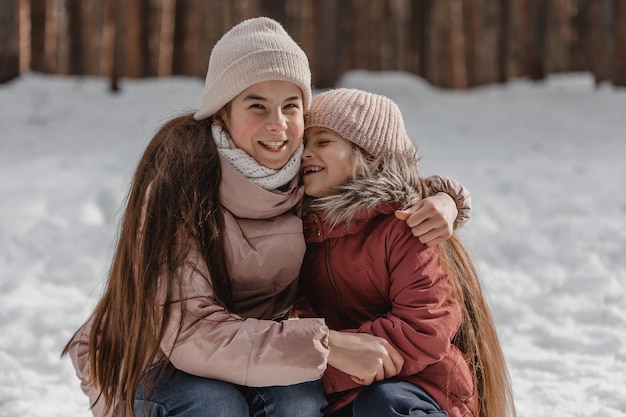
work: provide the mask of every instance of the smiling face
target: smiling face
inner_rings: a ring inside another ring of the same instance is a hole
[[[260,164],[268,168],[279,169],[283,167],[301,144],[304,130],[303,106],[302,93],[299,87],[292,83],[285,81],[265,81],[253,85],[245,90],[231,101],[222,116],[224,124],[236,146],[243,150]]]
[[[350,179],[354,162],[354,151],[353,144],[332,131],[324,128],[315,127],[305,130],[305,147],[302,157],[302,165],[301,169],[306,194],[315,197],[324,197],[335,193],[334,188],[345,183]]]

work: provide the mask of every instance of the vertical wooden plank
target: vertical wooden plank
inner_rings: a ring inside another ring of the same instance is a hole
[[[560,47],[559,30],[559,18],[558,1],[549,1],[546,6],[546,25],[543,45],[545,49],[544,61],[545,69],[547,73],[553,72],[557,68],[562,60],[562,51]]]
[[[407,45],[407,31],[410,24],[410,3],[406,0],[391,0],[388,4],[389,34],[391,51],[390,49],[390,63],[391,69],[403,71],[407,69],[407,64],[409,52]]]
[[[394,56],[392,36],[391,5],[391,0],[374,3],[378,8],[370,8],[370,12],[368,17],[370,29],[370,36],[373,28],[377,29],[377,37],[371,37],[369,41],[372,46],[378,44],[378,48],[372,48],[368,50],[372,53],[370,59],[375,70],[391,70],[395,69],[394,64]]]
[[[46,38],[46,28],[47,24],[46,17],[46,0],[30,0],[30,20],[31,34],[30,39],[31,63],[30,67],[33,71],[44,72],[48,72],[50,68],[46,68],[45,50]]]
[[[45,13],[45,22],[44,59],[44,66],[47,72],[56,73],[58,70],[59,46],[59,29],[58,14],[56,4],[56,0],[46,0]]]
[[[29,0],[18,0],[18,19],[16,23],[18,27],[18,48],[19,72],[21,73],[30,69],[31,65],[31,6]]]
[[[197,52],[201,49],[202,32],[201,27],[202,23],[199,18],[197,11],[201,8],[201,4],[202,0],[178,0],[176,3],[175,13],[174,48],[173,54],[174,58],[173,69],[173,74],[182,75],[196,75],[200,72],[196,69],[200,66],[200,60]]]
[[[545,65],[546,61],[546,48],[547,22],[549,3],[541,0],[535,0],[533,3],[533,18],[534,22],[533,33],[533,45],[532,50],[535,51],[535,66],[531,70],[530,75],[531,79],[538,80],[544,79],[547,73]]]
[[[350,21],[350,27],[349,29],[350,39],[348,48],[350,59],[348,63],[348,68],[353,69],[362,68],[360,69],[368,68],[368,53],[367,49],[368,45],[368,36],[367,36],[369,28],[367,24],[367,5],[364,6],[362,1],[356,0],[350,0],[350,13],[353,17]]]
[[[147,62],[145,62],[145,72],[148,77],[158,76],[159,60],[159,42],[161,34],[162,6],[163,0],[146,0],[146,11],[147,15],[145,16],[146,30],[146,48]]]
[[[102,40],[102,44],[100,58],[100,74],[104,76],[110,77],[113,71],[113,56],[115,33],[115,26],[114,7],[113,2],[116,0],[104,0],[103,19],[102,32],[101,36]]]
[[[571,65],[572,36],[571,29],[572,15],[572,0],[556,0],[558,1],[547,2],[546,10],[545,59],[546,73],[566,71]]]
[[[187,3],[183,11],[182,19],[183,25],[181,29],[182,39],[182,50],[184,66],[179,73],[184,75],[191,76],[197,75],[200,71],[199,68],[204,66],[204,62],[201,62],[200,56],[198,52],[202,47],[203,29],[202,31],[203,17],[201,13],[203,0],[181,0],[180,3]]]
[[[207,16],[210,9],[206,6],[206,2],[202,0],[197,0],[193,20],[194,21],[192,30],[195,31],[193,43],[193,61],[191,70],[189,73],[190,76],[196,76],[204,74],[206,67],[206,61],[201,53],[201,52],[205,46],[206,38],[206,32],[205,28],[207,21]]]
[[[353,18],[349,19],[347,30],[349,35],[349,41],[347,45],[347,49],[349,60],[346,68],[357,69],[379,70],[387,67],[388,62],[390,55],[390,45],[388,24],[381,24],[380,19],[387,16],[386,2],[383,0],[351,0],[348,14]]]
[[[466,72],[465,49],[464,27],[463,14],[463,0],[451,0],[449,8],[450,32],[450,47],[451,87],[457,89],[462,89],[467,88],[467,77]]]
[[[572,71],[589,71],[589,64],[586,58],[586,41],[588,37],[589,29],[589,22],[590,2],[594,0],[577,0],[575,3],[576,10],[573,25],[574,39],[572,47]]]
[[[498,29],[499,34],[498,43],[497,70],[498,75],[497,80],[498,82],[503,83],[509,79],[509,54],[511,38],[512,38],[511,33],[512,29],[510,0],[500,0],[500,15]]]
[[[416,23],[416,29],[414,35],[417,39],[415,43],[419,46],[419,73],[424,79],[431,81],[431,77],[430,72],[432,56],[430,36],[432,30],[433,0],[417,0],[417,5],[414,2]]]
[[[313,53],[313,47],[316,42],[316,38],[323,36],[321,27],[317,27],[314,23],[315,19],[314,12],[316,10],[322,9],[326,6],[327,0],[303,0],[299,1],[290,1],[280,2],[280,7],[276,6],[274,11],[270,17],[276,16],[275,19],[281,23],[285,29],[294,40],[305,51],[310,61]],[[330,20],[333,16],[328,16]]]
[[[68,16],[66,8],[66,0],[61,0],[57,1],[53,1],[54,8],[57,24],[56,42],[57,46],[56,51],[56,69],[55,73],[63,75],[69,74],[70,70],[70,49]]]
[[[415,0],[408,0],[408,14],[407,25],[405,28],[406,33],[405,36],[407,52],[405,64],[405,70],[418,75],[420,74],[420,48],[421,28],[418,27],[420,19],[420,10],[419,6]]]
[[[175,18],[173,42],[173,52],[172,75],[182,75],[184,72],[185,63],[184,48],[183,48],[185,32],[185,19],[187,4],[184,0],[176,1],[174,13]]]
[[[343,20],[342,26],[346,36],[344,40],[345,50],[343,61],[343,65],[346,70],[353,69],[354,67],[354,58],[356,54],[355,49],[353,42],[355,27],[355,14],[354,16],[352,1],[348,0],[345,3],[346,13],[352,18]]]
[[[347,36],[345,23],[346,19],[345,12],[347,8],[347,3],[343,1],[327,0],[317,0],[314,7],[309,8],[314,17],[309,27],[309,41],[305,45],[305,52],[311,49],[310,61],[314,86],[318,88],[330,88],[336,85],[338,80],[348,67],[345,53]]]
[[[466,64],[467,84],[469,87],[477,85],[480,78],[477,73],[479,72],[478,63],[479,62],[480,46],[481,14],[482,0],[466,0],[464,11],[465,29],[465,46]]]
[[[562,40],[562,46],[564,51],[561,71],[572,71],[574,64],[574,51],[576,42],[575,27],[576,19],[575,21],[575,16],[577,8],[576,6],[577,0],[560,0],[561,17],[560,22],[560,37]]]
[[[121,75],[122,42],[120,29],[123,22],[118,18],[122,12],[119,0],[105,0],[104,6],[102,42],[101,65],[101,74],[108,77],[110,81],[110,89],[113,93],[119,91],[119,79]]]
[[[203,46],[202,51],[204,55],[204,67],[202,75],[204,78],[207,69],[211,51],[216,42],[229,30],[234,26],[236,17],[235,16],[236,11],[232,0],[212,0],[210,10],[207,16],[207,43]]]
[[[212,15],[220,11],[215,7],[220,1],[215,1],[211,2],[202,2],[200,13],[201,24],[200,25],[200,43],[196,52],[197,65],[193,76],[204,79],[206,75],[209,57],[212,47],[217,40],[214,35],[215,29],[211,27],[211,23]]]
[[[83,60],[83,46],[82,39],[83,35],[82,26],[81,6],[82,2],[81,0],[66,0],[65,4],[65,8],[67,16],[67,23],[68,37],[67,39],[69,51],[68,57],[69,61],[68,73],[71,75],[84,75]]]
[[[518,26],[519,32],[520,54],[519,59],[521,71],[520,70],[520,75],[527,76],[529,75],[530,59],[531,59],[529,50],[532,46],[531,28],[532,26],[530,20],[531,16],[530,11],[529,0],[518,0]]]
[[[101,51],[102,33],[101,29],[102,25],[102,2],[98,0],[82,0],[81,5],[82,37],[81,42],[83,74],[88,75],[95,75],[99,74],[99,58]]]
[[[508,45],[508,52],[507,75],[508,79],[520,77],[524,75],[523,59],[524,53],[524,43],[526,26],[523,20],[524,13],[523,0],[510,0],[508,7],[509,14]]]
[[[613,12],[614,20],[613,24],[614,34],[614,65],[612,77],[612,82],[615,86],[626,87],[626,5],[623,0],[613,0]]]
[[[431,83],[437,86],[447,88],[451,86],[451,66],[450,41],[449,0],[437,0],[432,2],[432,8],[428,26],[429,33],[428,34],[429,50],[427,78]]]
[[[350,56],[347,52],[350,46],[349,41],[350,43],[350,26],[346,23],[350,21],[351,11],[350,3],[338,0],[337,5],[338,20],[340,21],[340,34],[342,41],[341,45],[339,69],[336,82],[346,70],[353,69],[349,65]]]
[[[478,54],[476,58],[476,68],[479,72],[476,73],[476,84],[481,85],[499,81],[499,65],[501,53],[499,46],[499,42],[501,35],[500,30],[501,8],[501,4],[499,0],[483,0],[481,18],[479,44]]]
[[[590,64],[590,70],[594,76],[596,84],[609,80],[611,77],[612,64],[610,55],[613,50],[613,38],[609,29],[612,27],[611,15],[612,9],[611,4],[611,0],[595,0],[590,3],[589,20],[588,53],[588,61]]]
[[[0,44],[3,48],[0,48],[0,83],[6,82],[19,76],[19,28],[18,24],[19,10],[19,0],[4,0],[0,6]]]
[[[363,28],[366,38],[366,44],[363,49],[366,53],[368,63],[366,69],[378,71],[393,69],[393,59],[390,24],[389,2],[384,0],[377,0],[362,6],[368,13],[366,14],[367,18],[366,24]],[[368,49],[367,45],[371,46]]]
[[[159,38],[158,45],[158,59],[157,74],[160,78],[172,75],[173,65],[173,60],[175,21],[176,0],[163,0],[160,16]]]
[[[146,0],[132,0],[128,1],[123,1],[118,4],[123,8],[123,13],[118,22],[119,35],[123,37],[123,75],[134,78],[142,77],[146,75],[146,69],[148,60],[147,33],[147,26],[145,17],[147,14],[148,4]]]
[[[545,66],[545,48],[547,16],[547,11],[548,3],[541,0],[524,0],[521,8],[523,13],[524,49],[524,73],[531,79],[536,80],[540,80],[545,78],[546,71]]]

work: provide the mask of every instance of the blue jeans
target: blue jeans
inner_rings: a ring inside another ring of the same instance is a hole
[[[429,395],[420,387],[414,384],[408,382],[389,379],[362,388],[356,398],[352,405],[352,412],[354,417],[385,417],[410,416],[448,417],[448,413],[442,410],[433,398]]]
[[[134,410],[137,417],[253,417],[321,417],[327,404],[321,380],[286,386],[254,387],[241,386],[222,381],[194,376],[178,370],[168,364],[163,374],[159,375],[160,368],[151,369],[144,381],[138,388],[135,394]]]

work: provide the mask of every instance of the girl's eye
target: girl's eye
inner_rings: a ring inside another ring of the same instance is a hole
[[[290,103],[284,106],[286,107],[284,108],[289,109],[297,109],[298,107],[298,105],[294,103]]]
[[[265,107],[261,104],[253,104],[249,107],[252,108],[258,109],[262,109]]]

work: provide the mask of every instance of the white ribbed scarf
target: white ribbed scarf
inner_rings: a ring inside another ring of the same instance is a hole
[[[237,147],[228,134],[218,124],[212,124],[212,131],[213,137],[218,149],[219,153],[231,163],[237,170],[253,183],[269,191],[274,191],[290,182],[299,172],[304,145],[302,143],[284,167],[279,170],[268,168],[261,165],[257,162],[243,150]]]

